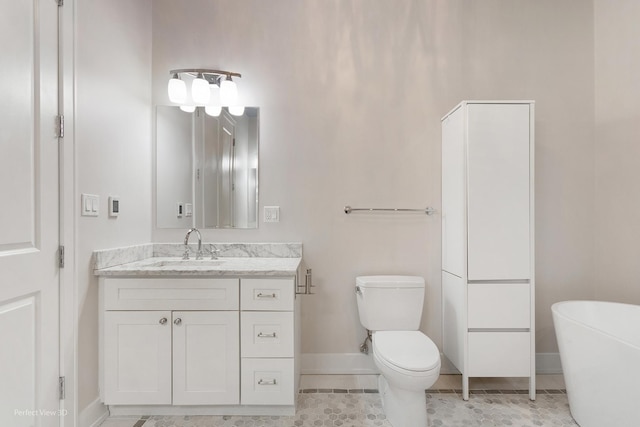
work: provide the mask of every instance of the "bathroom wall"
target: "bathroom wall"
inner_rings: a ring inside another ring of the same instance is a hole
[[[305,262],[313,268],[317,295],[303,298],[303,352],[323,355],[357,353],[364,334],[357,317],[353,288],[356,275],[366,274],[411,274],[426,277],[427,289],[422,329],[441,345],[440,216],[343,214],[343,207],[440,207],[440,118],[462,99],[532,99],[536,101],[537,352],[557,353],[549,305],[558,300],[593,297],[594,166],[593,3],[576,0],[488,0],[483,2],[410,0],[369,2],[365,0],[282,0],[277,2],[204,0],[179,1],[153,0],[153,102],[167,104],[166,85],[170,69],[188,67],[220,68],[243,73],[238,85],[242,102],[260,107],[260,204],[281,206],[281,223],[259,223],[259,230],[205,230],[206,241],[303,241]],[[153,241],[179,242],[186,230],[153,230]]]
[[[91,254],[93,250],[148,242],[151,237],[151,134],[152,103],[149,79],[151,71],[151,0],[114,0],[110,1],[76,1],[64,7],[75,7],[75,125],[76,179],[75,188],[77,212],[76,225],[76,279],[78,311],[78,407],[80,414],[80,426],[86,418],[94,422],[93,413],[85,417],[84,412],[99,412],[98,393],[98,287],[91,268]],[[80,193],[100,195],[100,217],[80,217]],[[108,218],[107,200],[109,195],[119,195],[121,212],[117,219]]]
[[[594,205],[596,222],[595,232],[596,299],[640,304],[640,215],[640,169],[637,164],[640,157],[640,110],[638,103],[640,91],[640,4],[637,0],[596,0],[594,4],[595,30],[595,189]]]

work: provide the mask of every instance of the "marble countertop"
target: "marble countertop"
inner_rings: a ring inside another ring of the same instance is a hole
[[[94,274],[98,276],[125,277],[168,276],[288,276],[295,275],[302,259],[298,257],[283,258],[279,257],[219,257],[217,261],[213,261],[206,258],[201,261],[192,259],[185,263],[180,257],[151,257],[95,270]]]

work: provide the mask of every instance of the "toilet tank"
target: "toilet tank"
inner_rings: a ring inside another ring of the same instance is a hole
[[[371,331],[398,330],[419,330],[424,298],[425,283],[423,277],[411,276],[358,276],[356,280],[356,294],[359,316],[362,326]]]

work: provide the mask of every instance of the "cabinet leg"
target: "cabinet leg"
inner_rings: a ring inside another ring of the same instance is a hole
[[[467,374],[463,374],[462,378],[462,382],[463,400],[468,402],[469,398],[469,377]]]
[[[536,398],[536,379],[535,375],[533,375],[530,377],[529,388],[529,394],[530,400],[534,401]]]

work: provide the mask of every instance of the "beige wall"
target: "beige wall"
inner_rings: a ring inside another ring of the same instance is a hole
[[[152,105],[149,78],[151,71],[151,0],[114,0],[110,1],[75,1],[76,21],[75,79],[76,85],[75,126],[76,176],[76,204],[78,208],[76,224],[78,323],[78,409],[82,411],[98,397],[98,286],[90,265],[92,250],[149,242],[151,235],[151,157],[151,129]],[[100,195],[100,216],[96,218],[79,216],[81,192]],[[117,219],[108,219],[107,199],[110,194],[120,196],[121,214]]]
[[[304,353],[356,353],[364,333],[358,321],[353,290],[355,275],[400,273],[425,276],[428,288],[422,329],[441,344],[440,218],[417,215],[344,215],[342,206],[420,207],[440,205],[440,117],[462,99],[532,99],[536,101],[536,203],[538,352],[557,352],[549,306],[555,301],[593,297],[594,118],[593,3],[577,0],[398,1],[334,0],[229,1],[215,0],[192,0],[187,3],[170,0],[153,0],[153,95],[156,103],[167,104],[166,87],[169,69],[188,67],[219,67],[244,74],[237,82],[244,104],[261,106],[260,205],[280,205],[281,223],[260,225],[258,230],[206,230],[203,238],[213,241],[303,241],[306,263],[313,268],[318,295],[304,298]],[[153,241],[180,242],[186,230],[153,230]]]
[[[595,130],[596,134],[595,155],[595,196],[594,200],[595,216],[596,299],[617,301],[640,304],[640,166],[640,26],[640,3],[636,0],[595,0]]]

